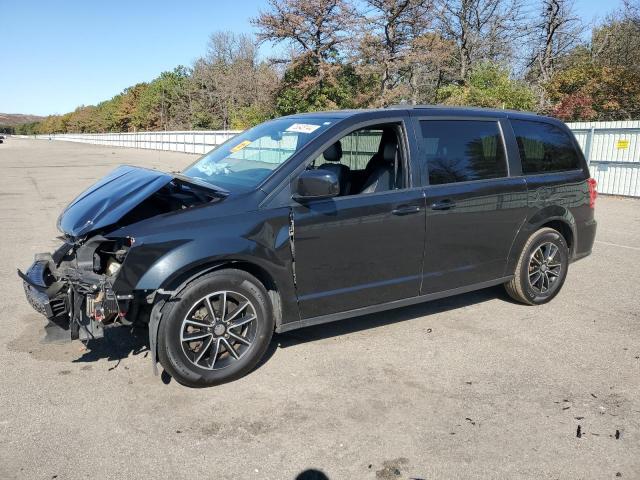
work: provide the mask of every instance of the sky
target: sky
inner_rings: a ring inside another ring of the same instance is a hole
[[[267,0],[183,0],[179,2],[162,0],[112,0],[107,2],[67,0],[63,1],[0,0],[0,112],[42,115],[67,113],[80,105],[91,105],[110,98],[124,89],[137,83],[151,80],[163,71],[170,70],[179,65],[190,66],[195,59],[204,54],[209,35],[214,31],[225,30],[248,33],[255,32],[249,20],[267,7]],[[576,11],[587,23],[603,17],[621,4],[621,0],[574,0]],[[272,47],[265,45],[262,52],[267,55]]]

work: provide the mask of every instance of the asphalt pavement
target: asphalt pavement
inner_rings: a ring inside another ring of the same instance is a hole
[[[570,266],[567,282],[558,297],[546,306],[528,307],[510,301],[501,287],[275,336],[265,361],[254,372],[235,382],[208,389],[187,389],[165,375],[153,377],[145,332],[110,328],[104,341],[86,348],[81,342],[44,342],[44,321],[26,302],[15,267],[27,268],[36,253],[57,247],[56,218],[63,207],[86,187],[121,163],[178,170],[195,160],[191,155],[9,137],[0,147],[0,273],[3,289],[0,299],[0,479],[162,478],[217,479],[413,479],[490,478],[573,479],[640,478],[640,200],[605,197],[597,199],[598,233],[593,255]]]

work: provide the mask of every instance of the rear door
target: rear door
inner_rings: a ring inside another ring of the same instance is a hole
[[[425,258],[421,294],[427,294],[490,282],[505,276],[506,265],[513,239],[526,216],[527,194],[526,182],[520,175],[519,164],[509,163],[508,151],[513,152],[513,141],[505,142],[505,132],[512,135],[505,120],[490,118],[442,118],[427,117],[418,119],[418,132],[420,139],[420,157],[423,166],[427,209]]]

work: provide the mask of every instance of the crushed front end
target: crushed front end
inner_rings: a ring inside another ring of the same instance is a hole
[[[25,273],[17,272],[23,280],[26,297],[33,308],[52,322],[70,332],[70,338],[86,341],[104,337],[104,326],[114,322],[129,323],[126,318],[132,304],[133,296],[129,291],[119,295],[114,289],[114,284],[121,266],[134,240],[130,238],[118,239],[110,239],[100,236],[94,236],[85,242],[69,239],[53,253],[37,254],[33,263]]]
[[[104,336],[104,327],[117,321],[124,324],[148,323],[155,292],[136,291],[136,283],[154,261],[183,241],[171,238],[145,245],[144,239],[135,245],[128,230],[147,221],[147,226],[157,218],[191,211],[198,206],[221,202],[229,193],[199,180],[175,173],[171,174],[132,166],[120,166],[83,192],[67,206],[58,219],[58,228],[63,234],[63,244],[53,253],[38,254],[26,273],[18,272],[23,281],[27,299],[33,308],[55,324],[69,330],[71,339],[90,340]]]

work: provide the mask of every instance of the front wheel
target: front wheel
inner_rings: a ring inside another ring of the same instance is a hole
[[[194,387],[206,387],[234,380],[248,373],[258,362],[266,351],[272,337],[274,326],[270,304],[266,291],[260,282],[248,273],[233,269],[226,269],[210,273],[191,282],[168,303],[159,327],[158,338],[158,355],[160,362],[170,375],[183,385]]]
[[[538,305],[548,302],[558,294],[566,278],[569,260],[569,250],[563,236],[556,230],[549,228],[542,228],[531,235],[525,245],[517,263],[514,278],[505,284],[506,290],[511,297],[517,301],[531,305]]]

